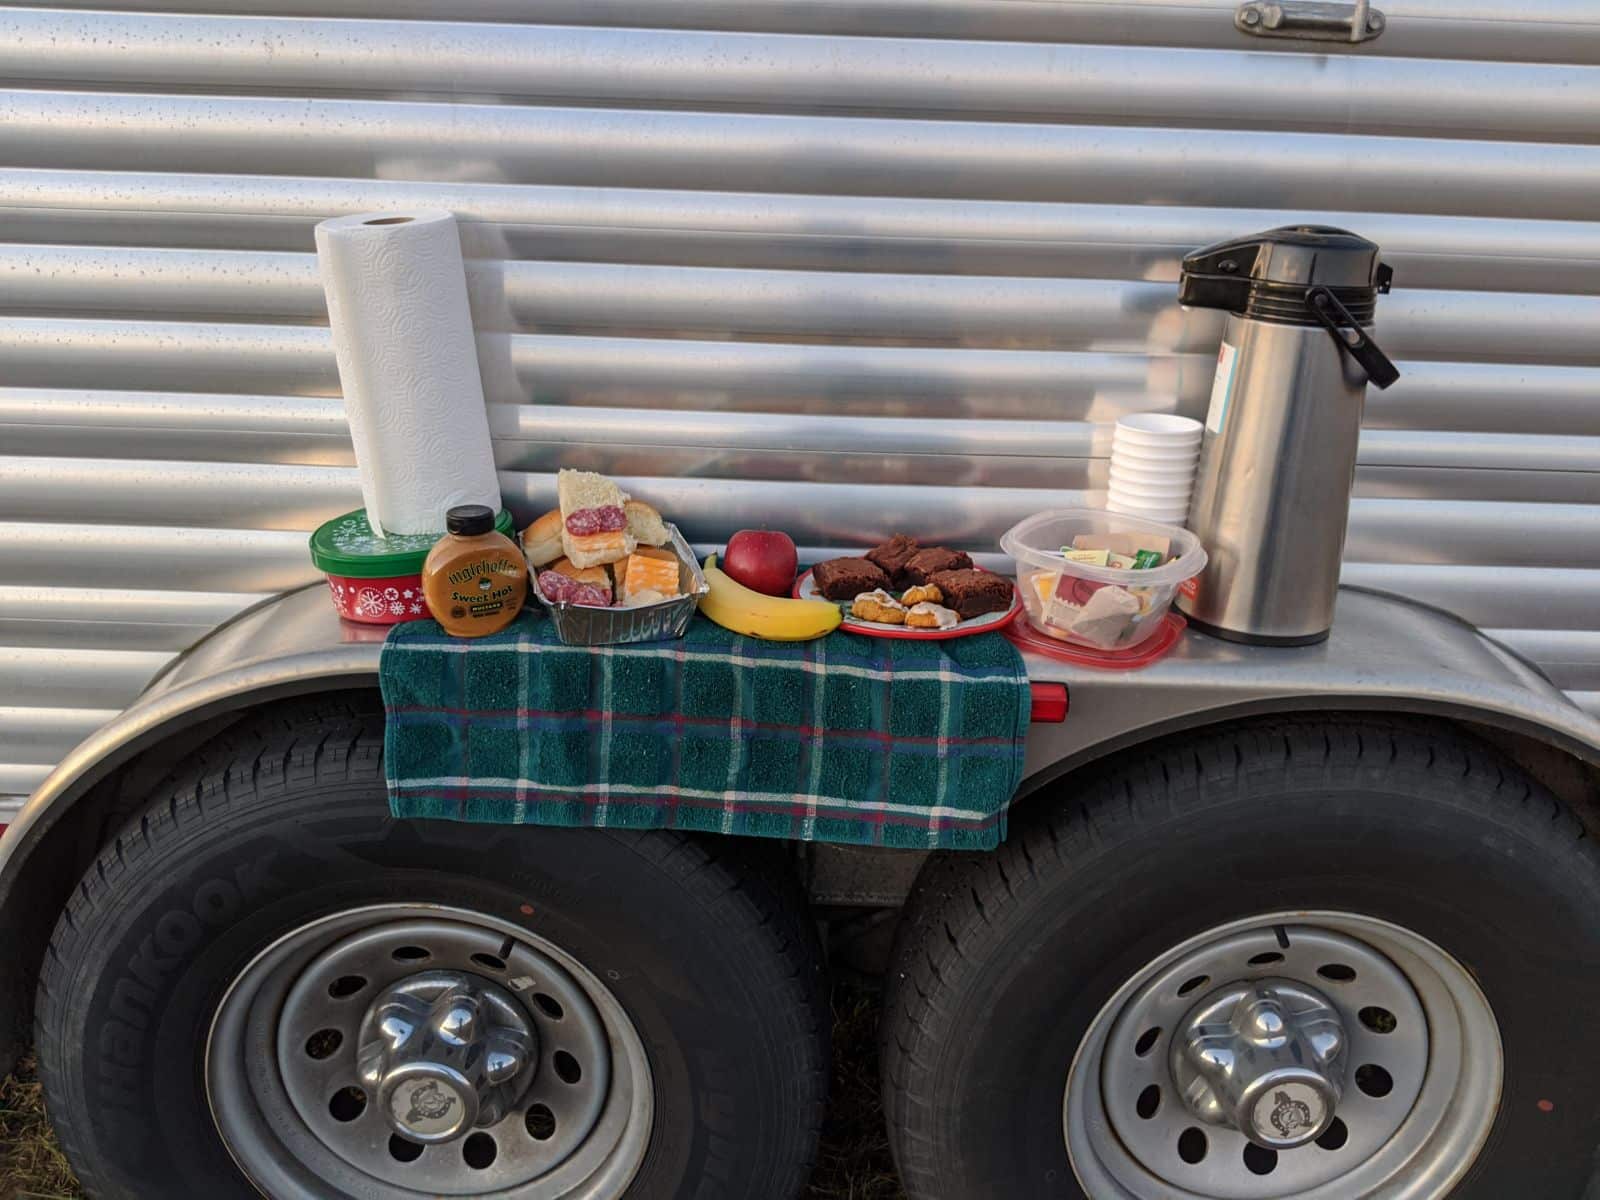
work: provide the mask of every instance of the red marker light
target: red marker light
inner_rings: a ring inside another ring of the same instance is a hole
[[[1066,719],[1069,709],[1069,698],[1066,686],[1060,683],[1030,682],[1031,710],[1030,720],[1035,723],[1062,723]]]

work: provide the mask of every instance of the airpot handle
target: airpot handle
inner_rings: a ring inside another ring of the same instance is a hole
[[[1359,324],[1340,300],[1326,286],[1314,285],[1306,293],[1307,304],[1313,314],[1332,335],[1343,350],[1349,353],[1364,370],[1372,383],[1380,389],[1386,389],[1399,378],[1399,372],[1393,362]]]

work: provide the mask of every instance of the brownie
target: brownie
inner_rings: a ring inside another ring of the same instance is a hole
[[[964,620],[987,613],[1009,610],[1014,601],[1014,590],[1011,581],[1003,576],[973,569],[959,569],[937,572],[930,581],[943,593],[945,606],[954,609]]]
[[[890,580],[881,568],[865,558],[853,557],[841,557],[818,563],[813,569],[813,579],[818,592],[830,600],[839,601],[852,600],[860,593],[890,586]]]
[[[966,553],[952,550],[946,547],[936,546],[921,549],[907,560],[897,581],[903,586],[926,585],[936,573],[972,568],[972,561]]]
[[[868,552],[865,557],[878,566],[897,584],[901,578],[906,562],[916,554],[921,548],[915,539],[903,534],[894,534],[891,538]]]

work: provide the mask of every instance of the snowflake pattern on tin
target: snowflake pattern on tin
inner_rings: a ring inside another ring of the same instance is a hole
[[[339,520],[331,531],[330,540],[335,550],[344,554],[365,556],[369,555],[413,553],[429,550],[444,533],[408,534],[393,534],[382,539],[374,534],[363,510],[359,510]]]
[[[378,588],[362,588],[356,599],[355,610],[362,615],[373,616],[382,616],[386,611],[387,606]]]

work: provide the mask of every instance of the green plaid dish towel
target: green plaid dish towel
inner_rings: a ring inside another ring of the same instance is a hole
[[[838,632],[810,643],[777,643],[739,636],[697,616],[680,640],[607,647],[562,646],[542,614],[524,612],[505,632],[473,640],[452,639],[432,620],[395,625],[383,648],[380,675],[387,715],[385,764],[391,810],[396,817],[571,826],[661,828],[908,848],[992,849],[1004,835],[1006,808],[1021,779],[1031,694],[1018,650],[996,633],[942,641],[877,639]]]

